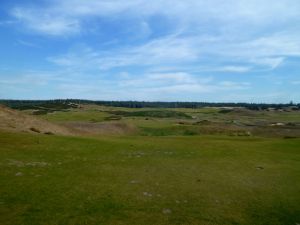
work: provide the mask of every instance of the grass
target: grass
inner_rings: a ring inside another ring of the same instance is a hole
[[[232,225],[236,224],[249,225],[294,225],[300,222],[300,179],[300,164],[299,139],[262,138],[254,137],[202,136],[171,136],[161,137],[135,136],[88,138],[22,134],[1,132],[0,137],[0,225],[65,225],[72,224],[139,225],[143,224],[156,225],[200,225],[213,224]]]

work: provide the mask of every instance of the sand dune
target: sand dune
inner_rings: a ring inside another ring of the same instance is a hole
[[[0,105],[0,130],[5,130],[18,132],[41,133],[46,134],[69,135],[73,135],[76,133],[71,129],[66,127],[51,123],[47,121],[37,117],[25,114],[25,113],[15,110],[9,108],[4,106]]]

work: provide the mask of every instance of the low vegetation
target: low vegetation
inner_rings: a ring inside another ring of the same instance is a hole
[[[126,111],[113,111],[109,112],[112,113],[116,115],[128,117],[146,117],[163,118],[190,118],[192,117],[182,112],[173,111],[167,110],[146,110],[148,111],[142,110],[144,111],[132,111],[134,112]]]
[[[251,110],[244,108],[229,108],[207,107],[195,109],[189,108],[142,108],[138,109],[73,103],[71,107],[60,110],[52,108],[42,115],[35,115],[36,108],[28,107],[21,112],[0,106],[0,225],[66,225],[83,224],[96,225],[100,224],[111,225],[237,225],[300,225],[300,180],[300,112],[296,110]]]

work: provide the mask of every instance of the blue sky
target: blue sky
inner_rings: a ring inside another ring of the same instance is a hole
[[[178,0],[39,0],[1,0],[0,7],[0,98],[26,99],[80,98],[98,100],[189,101],[234,102],[256,102],[277,103],[293,101],[300,102],[300,0],[294,0]]]

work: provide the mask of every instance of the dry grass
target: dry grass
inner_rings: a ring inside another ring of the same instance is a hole
[[[5,130],[15,132],[41,133],[45,134],[49,134],[49,133],[53,134],[62,135],[73,135],[77,134],[71,129],[57,124],[54,124],[37,117],[25,114],[21,112],[5,107],[0,105],[0,130]]]

